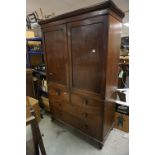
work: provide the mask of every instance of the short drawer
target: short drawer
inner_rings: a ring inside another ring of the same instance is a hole
[[[52,100],[50,103],[51,106],[64,111],[68,113],[71,113],[72,114],[74,110],[74,108],[72,104],[68,102],[56,100]]]
[[[71,103],[76,106],[79,107],[77,108],[82,110],[83,109],[89,113],[103,114],[103,110],[104,106],[103,105],[104,103],[100,101],[90,98],[74,94],[71,94]]]
[[[68,92],[64,91],[63,90],[58,88],[54,88],[50,87],[49,90],[49,95],[51,99],[52,100],[56,100],[69,102],[69,96]]]

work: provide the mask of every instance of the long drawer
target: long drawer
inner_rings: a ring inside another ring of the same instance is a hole
[[[91,111],[86,110],[88,109],[82,108],[79,106],[74,105],[73,104],[72,109],[74,109],[68,112],[71,113],[71,114],[79,119],[83,120],[90,124],[94,125],[98,127],[102,127],[102,125],[103,115],[96,111],[95,112]]]
[[[53,100],[51,102],[52,106],[54,106],[56,108],[64,111],[71,114],[76,117],[80,119],[86,120],[87,121],[93,124],[101,124],[103,119],[103,107],[101,108],[94,108],[87,106],[89,107],[85,107],[81,106],[71,103],[65,101]]]
[[[88,121],[84,119],[79,119],[81,118],[76,117],[70,113],[68,113],[60,109],[53,107],[52,108],[52,114],[55,118],[60,120],[76,128],[77,128],[86,134],[90,136],[99,140],[103,140],[101,139],[102,135],[101,137],[102,132],[102,128],[101,124],[98,124],[92,120],[92,123],[91,123]]]

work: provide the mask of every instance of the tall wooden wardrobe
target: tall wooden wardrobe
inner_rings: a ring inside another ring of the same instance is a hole
[[[117,86],[119,57],[121,36],[122,18],[124,17],[124,13],[111,1],[106,1],[106,2],[90,7],[81,9],[61,15],[55,17],[50,19],[40,21],[44,43],[45,57],[49,94],[50,107],[52,119],[56,119],[65,124],[72,126],[97,142],[101,148],[108,134],[113,127],[115,106],[113,102],[116,96],[115,91]]]

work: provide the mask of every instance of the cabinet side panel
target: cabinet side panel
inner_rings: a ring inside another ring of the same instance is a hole
[[[114,115],[115,107],[114,103],[108,101],[111,100],[116,99],[116,95],[114,92],[117,87],[118,79],[118,72],[119,58],[120,50],[121,36],[121,32],[122,24],[117,20],[111,16],[109,14],[109,19],[108,42],[107,56],[106,77],[106,85],[105,100],[104,119],[104,132],[103,136],[105,136],[112,126],[114,121]]]

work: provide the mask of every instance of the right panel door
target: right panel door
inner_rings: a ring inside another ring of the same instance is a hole
[[[70,67],[71,77],[71,89],[82,90],[99,94],[100,93],[104,83],[105,77],[105,68],[106,40],[106,18],[101,16],[99,17],[91,18],[75,22],[69,23],[67,26],[69,39],[68,43],[69,47],[70,57],[71,69]]]

